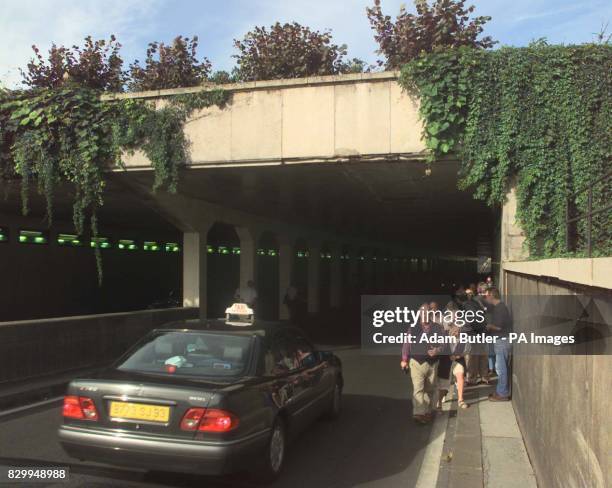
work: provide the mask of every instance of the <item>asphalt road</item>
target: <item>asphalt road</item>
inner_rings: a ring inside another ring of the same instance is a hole
[[[383,487],[414,486],[418,477],[431,427],[415,425],[411,422],[410,381],[399,369],[397,356],[363,356],[357,348],[337,352],[344,362],[345,384],[342,416],[334,421],[317,421],[290,446],[283,472],[273,487],[345,488],[357,486]],[[217,478],[146,472],[77,461],[64,454],[57,441],[56,430],[60,422],[60,404],[38,408],[0,419],[0,465],[42,466],[69,465],[71,470],[71,481],[63,483],[0,484],[0,488],[6,486],[59,487],[105,488],[114,487],[252,487],[247,475],[241,474]]]

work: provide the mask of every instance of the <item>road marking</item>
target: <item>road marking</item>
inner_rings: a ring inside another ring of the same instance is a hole
[[[45,400],[30,404],[3,411],[0,411],[0,417],[2,417],[31,409],[50,404],[61,401],[63,399],[63,395],[55,398]]]
[[[446,409],[442,412],[438,412],[433,423],[429,438],[419,473],[415,488],[431,488],[436,486],[440,467],[440,461],[443,450],[448,421],[448,410]]]

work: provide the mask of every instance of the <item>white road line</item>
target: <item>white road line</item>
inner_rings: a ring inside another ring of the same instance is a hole
[[[0,417],[2,417],[16,413],[17,413],[38,407],[46,405],[53,403],[58,402],[63,399],[63,395],[55,398],[45,400],[38,402],[22,406],[7,410],[0,411]]]
[[[440,467],[440,460],[442,455],[448,421],[448,404],[445,404],[446,409],[442,412],[438,412],[433,423],[432,428],[419,473],[415,488],[432,488],[436,486]]]

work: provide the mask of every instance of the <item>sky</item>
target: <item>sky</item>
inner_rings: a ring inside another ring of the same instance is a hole
[[[59,45],[81,44],[84,37],[107,38],[114,33],[123,46],[121,51],[126,66],[135,59],[144,59],[147,44],[152,41],[170,42],[176,35],[199,36],[198,55],[209,58],[215,70],[231,70],[234,64],[233,39],[241,38],[256,25],[268,26],[277,21],[283,22],[296,21],[317,30],[331,29],[335,43],[348,45],[348,55],[373,63],[380,57],[375,52],[377,47],[364,10],[374,0],[60,0],[0,0],[0,83],[11,88],[19,86],[20,79],[19,68],[24,67],[32,56],[31,44],[37,44],[45,53],[53,42]],[[551,43],[581,43],[591,41],[606,23],[611,22],[608,32],[612,32],[612,0],[473,0],[466,3],[476,5],[475,15],[488,15],[492,17],[484,32],[499,41],[499,45],[523,46],[536,39],[545,38]],[[382,0],[383,11],[394,18],[403,2],[412,11],[413,1]]]

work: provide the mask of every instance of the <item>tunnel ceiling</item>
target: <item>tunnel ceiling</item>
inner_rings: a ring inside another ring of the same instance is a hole
[[[104,194],[104,205],[99,211],[99,229],[102,234],[107,226],[116,229],[134,230],[146,232],[153,231],[165,233],[176,233],[177,229],[161,216],[149,202],[145,201],[125,186],[121,179],[112,174],[107,183]],[[53,201],[53,222],[67,231],[72,231],[72,212],[73,190],[69,185],[60,185],[55,189]],[[0,213],[10,215],[22,215],[21,189],[18,180],[10,184],[4,183],[2,189],[3,193],[0,199]],[[33,184],[29,196],[29,215],[33,222],[39,221],[41,226],[47,225],[46,214],[46,202],[44,197],[37,192],[35,183]]]
[[[392,241],[424,252],[431,251],[455,255],[475,255],[477,237],[484,234],[490,236],[494,218],[493,211],[472,197],[471,193],[457,190],[458,162],[438,162],[432,165],[432,174],[426,177],[424,162],[402,161],[398,162],[352,162],[346,163],[285,165],[195,169],[187,169],[180,173],[179,192],[187,196],[239,210],[302,225],[359,237]],[[150,185],[151,172],[130,173],[121,178],[135,178]]]
[[[361,162],[213,168],[183,170],[180,175],[179,192],[187,196],[239,210],[292,223],[355,237],[389,241],[418,251],[456,255],[475,255],[477,238],[481,235],[490,238],[495,217],[494,212],[479,201],[473,199],[471,193],[457,190],[458,162],[438,162],[432,165],[432,175],[426,176],[423,162],[403,161],[398,162]],[[174,227],[156,211],[153,197],[144,198],[131,190],[125,179],[133,180],[151,187],[152,171],[114,173],[109,179],[105,194],[105,203],[100,213],[101,232],[106,225],[121,228],[173,231]],[[54,203],[56,220],[71,223],[71,189],[64,187],[59,189]],[[6,198],[0,199],[0,213],[21,214],[20,187],[16,184],[6,189]],[[45,204],[43,199],[34,189],[31,193],[31,214],[43,220]]]

